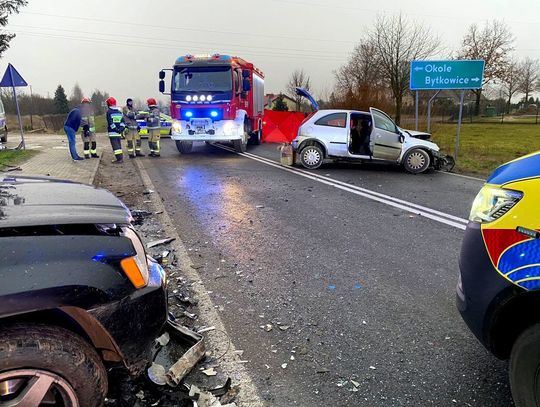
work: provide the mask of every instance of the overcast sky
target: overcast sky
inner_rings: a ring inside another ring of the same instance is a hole
[[[401,12],[408,17],[424,24],[440,37],[445,46],[445,53],[457,49],[468,25],[500,18],[510,26],[516,38],[516,55],[540,58],[539,26],[540,0],[450,0],[446,1],[400,0],[361,1],[355,0],[196,0],[128,0],[29,0],[29,5],[21,10],[20,15],[11,16],[7,29],[18,34],[0,62],[2,72],[10,61],[38,93],[52,95],[57,85],[62,84],[69,94],[77,81],[87,95],[97,88],[107,91],[122,102],[127,96],[144,99],[151,96],[164,98],[157,90],[157,73],[162,68],[171,67],[177,56],[189,53],[217,53],[237,55],[249,60],[266,73],[266,93],[282,91],[292,70],[302,68],[311,76],[316,93],[322,94],[332,88],[334,70],[345,62],[352,48],[371,26],[378,13],[394,14]]]

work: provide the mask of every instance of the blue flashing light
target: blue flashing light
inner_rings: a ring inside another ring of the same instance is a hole
[[[193,116],[193,112],[191,111],[186,111],[185,116],[189,118],[191,118]]]
[[[213,109],[210,113],[211,117],[215,118],[216,117],[218,116],[218,112],[214,110]]]

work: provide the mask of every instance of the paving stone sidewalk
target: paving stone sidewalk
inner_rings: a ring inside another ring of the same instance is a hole
[[[60,178],[88,184],[92,184],[96,175],[101,158],[97,159],[90,159],[75,162],[71,158],[69,153],[67,137],[64,135],[38,134],[25,134],[26,149],[37,150],[37,154],[19,165],[22,171],[14,171],[6,172],[3,174],[20,175],[30,175],[49,176],[53,178]],[[103,148],[110,148],[108,138],[103,134],[98,134],[97,141],[97,147],[98,155],[102,156]],[[83,156],[82,147],[82,142],[77,134],[77,147],[79,155]],[[12,137],[13,141],[9,141],[7,147],[12,149],[16,144],[18,138]]]

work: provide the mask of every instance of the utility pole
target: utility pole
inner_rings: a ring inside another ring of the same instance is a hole
[[[32,131],[34,129],[33,124],[33,111],[34,107],[33,104],[33,100],[32,85],[28,86],[30,87],[30,127]]]

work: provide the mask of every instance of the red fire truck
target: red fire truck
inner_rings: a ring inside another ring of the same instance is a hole
[[[194,141],[214,142],[227,141],[232,142],[236,151],[243,153],[249,140],[256,144],[261,142],[264,105],[264,74],[251,63],[237,57],[216,54],[201,56],[187,55],[177,58],[172,69],[164,69],[160,71],[159,91],[171,95],[171,114],[173,121],[171,128],[171,137],[175,142],[180,153],[190,153]],[[172,71],[170,93],[165,91],[165,70]]]

